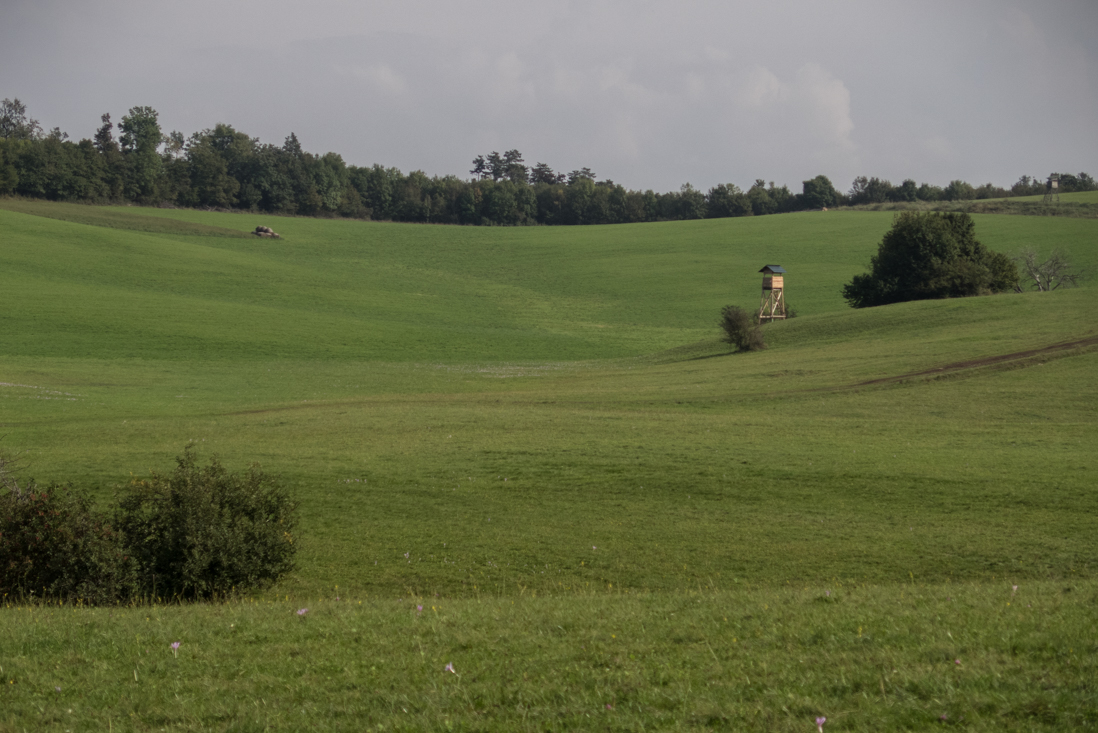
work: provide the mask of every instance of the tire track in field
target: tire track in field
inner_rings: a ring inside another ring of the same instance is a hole
[[[1071,350],[1083,350],[1098,344],[1098,335],[1055,344],[1040,348],[955,362],[914,372],[868,380],[846,385],[813,388],[793,391],[799,393],[832,392],[893,383],[920,377],[947,375],[967,370],[1020,362],[1047,354],[1054,354]],[[319,400],[305,400],[299,403],[271,407],[231,411],[219,414],[230,416],[257,415],[320,408],[329,409],[333,408],[361,406],[368,403],[370,399],[344,400],[330,402]],[[394,400],[384,400],[391,404],[404,404],[430,402],[432,397],[418,394],[418,399],[406,398]],[[599,404],[587,400],[571,401],[564,400],[570,404]],[[650,404],[664,404],[666,399],[649,401]],[[433,396],[453,399],[453,395],[437,395]],[[523,402],[518,400],[510,400],[509,404],[515,405]],[[542,404],[543,399],[526,404]],[[787,390],[781,394],[791,394]]]
[[[1083,349],[1090,346],[1098,345],[1098,336],[1091,336],[1086,338],[1055,344],[1040,348],[956,362],[915,372],[859,382],[849,386],[858,387],[890,383],[912,378],[953,373],[963,370],[991,366],[1030,359],[1041,355],[1077,349]]]

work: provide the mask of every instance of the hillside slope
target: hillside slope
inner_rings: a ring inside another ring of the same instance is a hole
[[[838,296],[842,284],[866,265],[892,215],[834,212],[623,227],[480,229],[254,217],[184,211],[109,209],[47,217],[1,210],[0,285],[8,298],[0,317],[0,425],[10,445],[27,450],[39,479],[77,480],[105,496],[123,476],[166,464],[188,439],[234,466],[255,460],[284,475],[303,505],[307,553],[288,589],[307,594],[332,585],[390,593],[408,587],[460,595],[488,586],[503,594],[521,586],[546,592],[593,582],[670,591],[734,576],[764,583],[837,575],[880,583],[901,578],[988,578],[1008,566],[1017,577],[1057,577],[1095,567],[1092,446],[1098,443],[1094,287],[852,310]],[[767,328],[768,351],[730,355],[713,324],[721,304],[755,304],[761,264],[786,266],[789,298],[802,316]],[[1098,227],[1093,221],[977,216],[978,237],[1006,253],[1025,245],[1066,247],[1085,269],[1098,264]],[[235,236],[259,223],[271,224],[284,238],[276,241]],[[592,545],[607,549],[598,562],[579,551]]]
[[[625,226],[518,229],[438,227],[304,219],[277,220],[283,240],[240,239],[232,234],[253,228],[253,216],[153,210],[124,210],[126,230],[0,210],[5,245],[0,252],[0,286],[11,296],[3,317],[5,355],[188,360],[292,358],[384,361],[565,360],[634,356],[711,338],[717,311],[727,302],[753,306],[758,298],[759,266],[773,262],[786,266],[788,302],[803,316],[849,312],[838,294],[843,283],[864,268],[892,217],[885,213],[808,213],[784,216]],[[979,217],[978,234],[988,246],[1010,252],[1038,238],[1069,245],[1085,268],[1094,264],[1093,225],[1085,221]],[[156,231],[133,231],[133,219],[157,219]]]

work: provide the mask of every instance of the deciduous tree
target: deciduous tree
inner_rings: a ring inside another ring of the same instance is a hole
[[[972,185],[962,180],[952,180],[944,190],[942,197],[946,200],[950,201],[965,200],[970,200],[974,199],[976,194],[975,189]]]
[[[158,200],[162,163],[158,150],[162,142],[162,136],[157,113],[152,107],[141,106],[130,109],[128,115],[124,116],[119,127],[122,133],[120,137],[122,151],[127,163],[126,171],[125,192],[128,198],[144,203],[150,203]]]
[[[1017,287],[1018,277],[1017,268],[1009,258],[986,248],[975,239],[975,226],[968,214],[903,212],[896,217],[892,227],[885,235],[871,261],[871,272],[855,276],[843,289],[843,297],[854,307],[874,306],[913,300],[966,296],[1008,291]]]
[[[753,215],[752,203],[745,194],[734,184],[718,184],[707,193],[708,208],[707,213],[709,218],[735,217]]]
[[[890,200],[895,201],[914,202],[917,197],[917,183],[912,179],[905,179],[900,186],[893,188],[889,196]]]
[[[705,218],[707,209],[707,204],[705,196],[702,192],[693,187],[690,183],[684,183],[680,189],[679,196],[678,217],[685,220]]]
[[[1061,250],[1053,250],[1047,259],[1042,260],[1035,250],[1031,248],[1025,248],[1014,260],[1020,267],[1023,279],[1031,285],[1035,290],[1045,292],[1057,289],[1061,287],[1074,287],[1083,276],[1073,266],[1067,254]]]
[[[880,203],[890,200],[894,188],[889,181],[876,178],[877,177],[867,178],[863,176],[856,177],[848,194],[850,204],[855,205],[863,204]]]
[[[0,138],[18,140],[35,140],[43,137],[43,131],[38,121],[27,116],[26,107],[18,98],[12,99],[5,98],[0,103]]]
[[[803,189],[802,200],[804,208],[811,209],[818,209],[835,206],[840,201],[840,196],[828,177],[823,175],[819,175],[814,178],[803,182]]]

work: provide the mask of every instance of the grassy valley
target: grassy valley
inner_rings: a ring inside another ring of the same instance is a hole
[[[2,612],[0,729],[444,730],[701,729],[812,730],[820,714],[829,730],[919,729],[956,724],[968,729],[1058,730],[1097,725],[1098,501],[1094,493],[1098,286],[849,310],[840,286],[865,268],[893,213],[845,211],[621,226],[538,228],[450,227],[0,201],[0,435],[39,481],[73,481],[104,501],[131,474],[166,468],[189,440],[235,469],[255,460],[280,475],[302,506],[299,570],[272,591],[217,605],[76,609],[9,599]],[[1098,225],[1090,218],[974,215],[979,240],[1000,252],[1063,247],[1090,274],[1098,263]],[[755,306],[763,264],[781,264],[797,318],[766,327],[767,351],[734,355],[718,340],[717,315],[725,303]],[[281,233],[280,241],[247,236],[261,222]]]

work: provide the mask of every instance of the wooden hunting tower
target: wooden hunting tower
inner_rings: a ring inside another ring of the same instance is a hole
[[[1046,186],[1046,192],[1043,199],[1043,204],[1059,204],[1059,178],[1058,174],[1053,174],[1049,176]]]
[[[759,313],[759,319],[760,323],[786,318],[786,306],[783,294],[784,284],[783,276],[786,271],[782,267],[775,265],[766,265],[759,272],[764,274],[762,286],[761,306]]]

